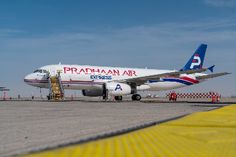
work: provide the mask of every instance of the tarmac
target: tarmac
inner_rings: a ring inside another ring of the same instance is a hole
[[[195,112],[206,111],[212,110],[227,105],[225,104],[191,103],[175,103],[153,102],[131,102],[127,101],[123,102],[75,101],[58,102],[36,101],[0,101],[0,156],[8,156],[24,154],[31,152],[68,145],[72,143],[81,143],[109,136],[113,136],[116,134],[120,134],[152,125],[191,114]]]

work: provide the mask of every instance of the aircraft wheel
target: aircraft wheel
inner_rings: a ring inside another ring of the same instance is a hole
[[[115,100],[118,101],[122,101],[122,96],[115,96]]]
[[[132,100],[135,101],[140,101],[141,99],[141,95],[137,94],[133,94],[135,95],[132,95]]]

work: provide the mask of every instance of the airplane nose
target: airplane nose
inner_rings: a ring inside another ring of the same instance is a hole
[[[24,81],[26,83],[31,83],[29,82],[33,79],[32,74],[29,74],[25,76]]]

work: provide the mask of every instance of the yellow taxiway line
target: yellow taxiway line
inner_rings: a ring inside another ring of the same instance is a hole
[[[61,148],[35,153],[24,155],[24,157],[91,157],[160,157],[232,157],[236,157],[236,105],[231,105],[216,110],[204,112],[195,113],[185,117],[158,125],[121,135],[104,139],[76,145],[68,146]]]

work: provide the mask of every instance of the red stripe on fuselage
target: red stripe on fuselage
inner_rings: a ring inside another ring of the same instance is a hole
[[[199,81],[195,79],[194,79],[184,76],[185,77],[180,77],[180,79],[182,79],[186,81],[188,81],[192,83],[199,83]]]

